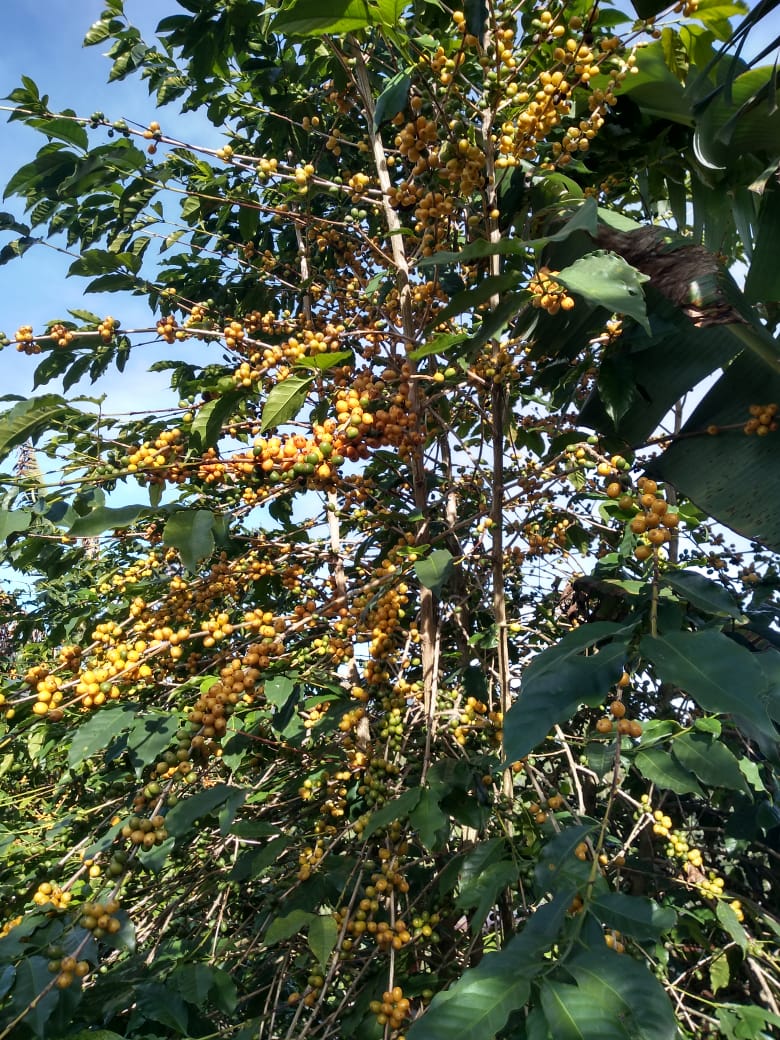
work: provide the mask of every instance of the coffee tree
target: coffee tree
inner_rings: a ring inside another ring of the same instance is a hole
[[[6,359],[33,356],[35,397],[5,399],[1,423],[4,570],[0,866],[0,1037],[514,1040],[771,1036],[780,1024],[777,767],[780,354],[777,347],[780,118],[774,69],[722,54],[741,7],[718,0],[636,0],[633,12],[589,3],[438,2],[182,0],[149,44],[125,18],[122,0],[109,0],[84,42],[109,48],[112,80],[139,74],[152,100],[140,123],[106,112],[55,112],[29,77],[11,95],[6,109],[45,140],[7,185],[2,264],[49,243],[67,252],[89,295],[122,291],[149,301],[147,327],[128,327],[119,304],[71,311],[7,336]],[[169,409],[114,416],[87,388],[150,342],[173,391]],[[214,127],[211,140],[180,140],[176,110],[202,112]]]

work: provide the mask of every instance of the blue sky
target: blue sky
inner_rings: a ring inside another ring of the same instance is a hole
[[[146,123],[159,116],[144,84],[137,78],[106,84],[111,62],[104,55],[106,44],[83,48],[81,42],[90,25],[101,16],[103,0],[9,0],[3,11],[3,60],[0,69],[0,96],[5,97],[20,83],[23,74],[34,79],[42,93],[49,94],[52,109],[71,108],[84,116],[99,108],[110,118],[124,118]],[[18,326],[29,323],[38,330],[51,318],[67,317],[68,307],[85,308],[103,316],[109,313],[121,320],[123,327],[147,327],[152,318],[143,300],[119,294],[83,296],[83,279],[65,277],[70,260],[44,247],[36,247],[20,259],[0,268],[0,326],[11,339]],[[84,393],[108,392],[110,410],[120,411],[172,403],[165,375],[151,376],[146,371],[156,346],[138,350],[122,376],[110,372],[94,387],[84,386]],[[7,123],[5,114],[0,114],[0,184],[3,188],[18,167],[33,158],[46,139],[18,123]],[[0,354],[1,392],[27,396],[31,391],[36,359],[18,353],[12,345]],[[157,23],[165,16],[182,11],[173,0],[126,0],[125,8],[131,22],[139,27],[145,39],[151,43]],[[173,134],[188,134],[198,143],[218,147],[223,141],[206,120],[192,115],[182,118],[174,104],[161,121]],[[21,200],[8,199],[0,203],[0,209],[21,214]],[[164,356],[184,356],[184,351],[170,346]],[[96,131],[93,139],[98,142],[103,131]]]

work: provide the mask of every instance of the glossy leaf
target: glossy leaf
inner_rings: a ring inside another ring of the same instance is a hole
[[[743,618],[742,609],[735,597],[723,584],[716,582],[693,570],[675,570],[663,575],[661,579],[662,585],[669,587],[680,597],[700,610],[710,614],[731,617],[737,619]]]
[[[701,733],[685,733],[673,741],[673,752],[676,759],[686,768],[695,774],[701,782],[711,787],[721,787],[733,790],[739,790],[749,793],[750,790],[740,768],[738,759],[721,741],[709,735]]]
[[[383,122],[391,119],[405,108],[412,81],[408,73],[400,72],[388,80],[387,84],[377,99],[373,119],[374,129],[378,129]]]
[[[166,828],[175,837],[181,837],[191,828],[195,821],[203,818],[228,803],[236,808],[242,804],[247,793],[244,789],[233,787],[226,784],[219,784],[212,788],[198,792],[190,797],[180,801],[170,809],[166,817]]]
[[[301,931],[306,925],[310,925],[317,920],[318,915],[304,910],[297,909],[286,915],[276,917],[267,928],[263,941],[269,946],[291,937]]]
[[[614,953],[591,950],[566,963],[564,971],[574,979],[574,984],[547,978],[542,985],[540,995],[548,1027],[557,1040],[675,1040],[678,1034],[672,1007],[662,987],[647,967],[627,957]]]
[[[61,428],[71,419],[81,414],[67,402],[57,395],[47,394],[39,397],[22,400],[0,416],[0,458],[4,457],[12,450],[28,440],[37,441],[43,434]]]
[[[615,312],[633,317],[649,336],[651,331],[648,319],[642,284],[650,279],[630,265],[619,255],[602,251],[596,251],[585,256],[564,268],[556,276],[556,280],[594,305],[601,306],[611,313]]]
[[[697,506],[744,536],[756,539],[771,547],[780,547],[780,512],[773,508],[765,496],[755,494],[755,489],[772,486],[780,479],[780,457],[774,441],[776,434],[763,437],[745,435],[741,428],[748,419],[750,404],[780,401],[780,376],[771,371],[762,359],[746,351],[725,372],[696,408],[681,430],[682,437],[650,464],[649,472],[658,479],[667,481],[690,497]],[[711,425],[723,431],[714,436],[705,432]]]
[[[202,452],[215,445],[219,439],[223,425],[229,417],[235,414],[237,404],[243,395],[237,391],[221,395],[206,403],[199,409],[191,426],[190,431],[193,447]]]
[[[582,652],[600,641],[622,633],[625,629],[614,623],[598,622],[583,626],[566,636],[555,646],[537,656],[525,670],[519,695],[504,719],[504,744],[506,757],[511,761],[521,759],[536,747],[556,724],[570,717],[580,704],[596,704],[604,699],[610,686],[620,677],[627,652],[625,643],[616,639],[587,656]]]
[[[675,926],[676,914],[671,908],[663,907],[651,899],[639,896],[628,895],[620,892],[609,892],[598,895],[589,905],[589,910],[596,915],[604,925],[640,942],[658,941]]]
[[[525,1004],[530,994],[530,981],[545,965],[544,954],[557,938],[566,910],[563,900],[555,900],[539,908],[518,935],[514,936],[500,952],[487,954],[477,967],[470,969],[447,990],[435,996],[425,1014],[414,1022],[407,1032],[409,1040],[450,1040],[454,1035],[469,1040],[492,1040],[504,1026],[511,1013]]]
[[[414,570],[421,585],[433,591],[436,595],[440,594],[445,583],[449,580],[454,570],[452,553],[445,549],[438,549],[432,551],[426,558],[415,561]]]
[[[100,751],[104,750],[111,743],[112,739],[130,727],[135,715],[135,706],[127,704],[109,704],[83,722],[74,734],[68,750],[68,766],[73,770]]]
[[[642,653],[653,665],[660,678],[679,687],[693,699],[706,711],[743,717],[767,733],[774,733],[774,728],[769,721],[763,702],[766,691],[766,679],[751,653],[720,632],[709,629],[698,632],[671,632],[663,637],[646,636],[641,643]]]
[[[322,966],[326,965],[337,942],[339,930],[335,919],[330,914],[319,914],[309,925],[307,937],[308,945],[317,963]]]
[[[671,791],[679,795],[692,794],[703,796],[703,792],[695,776],[663,748],[652,747],[647,749],[641,749],[632,757],[633,764],[643,777],[661,789]]]
[[[4,509],[0,511],[0,542],[4,542],[10,535],[27,529],[33,514],[30,510],[22,509],[16,509],[12,510]]]
[[[261,416],[261,432],[265,432],[270,429],[283,424],[294,418],[304,405],[309,389],[313,382],[313,377],[291,376],[279,383],[275,384],[269,393]]]
[[[70,526],[69,533],[76,537],[93,537],[101,534],[107,530],[118,530],[130,526],[143,516],[149,513],[149,507],[139,504],[116,507],[101,506],[80,517],[76,518]]]
[[[201,561],[210,556],[214,549],[214,515],[210,510],[200,509],[198,510],[179,510],[171,514],[165,525],[163,536],[163,543],[178,550],[184,565],[191,573],[195,573]]]
[[[354,32],[375,24],[395,26],[403,6],[398,0],[375,0],[374,4],[365,0],[330,0],[326,5],[319,0],[296,0],[290,6],[279,13],[271,24],[272,31],[293,36],[332,34],[337,35]]]

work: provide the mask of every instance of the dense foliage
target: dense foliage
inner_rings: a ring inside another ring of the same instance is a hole
[[[109,47],[112,80],[139,74],[151,90],[149,122],[127,122],[110,113],[55,112],[30,78],[11,93],[9,111],[46,140],[9,183],[0,263],[35,263],[36,248],[67,250],[89,293],[131,292],[148,300],[153,317],[145,329],[78,307],[41,329],[22,324],[5,347],[37,358],[33,398],[6,400],[2,417],[3,670],[0,729],[0,1037],[527,1040],[772,1036],[780,1025],[778,744],[780,648],[777,630],[780,460],[780,270],[773,256],[780,227],[780,121],[775,70],[719,54],[742,8],[723,0],[635,1],[631,14],[587,1],[469,0],[462,12],[435,0],[293,0],[276,9],[256,0],[182,0],[148,44],[125,19],[122,0],[110,0],[85,42]],[[114,417],[87,386],[151,342],[174,391],[168,410]],[[209,118],[213,140],[179,141],[174,104]]]

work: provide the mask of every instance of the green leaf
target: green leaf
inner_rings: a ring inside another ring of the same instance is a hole
[[[674,927],[676,920],[676,913],[670,908],[662,907],[651,899],[617,892],[609,892],[599,895],[589,904],[589,908],[599,919],[601,923],[631,937],[639,942],[659,941],[663,935]]]
[[[11,510],[7,509],[0,509],[0,542],[5,542],[9,535],[27,529],[31,520],[33,515],[30,510],[22,509]]]
[[[296,362],[296,367],[313,369],[317,371],[325,371],[349,361],[353,356],[352,351],[338,351],[336,352],[324,352],[313,355]]]
[[[339,35],[355,32],[373,25],[395,27],[404,5],[402,0],[330,0],[326,5],[320,0],[297,0],[273,19],[270,26],[271,32],[292,36],[304,36],[328,34]]]
[[[170,834],[178,838],[187,833],[196,821],[215,812],[219,808],[227,804],[234,805],[237,809],[246,798],[247,790],[218,783],[215,787],[204,790],[181,800],[168,811],[166,818],[166,827]]]
[[[716,1013],[722,1036],[727,1040],[768,1040],[771,1034],[765,1030],[771,1025],[780,1028],[780,1016],[755,1005],[723,1004],[717,1008]]]
[[[172,513],[165,525],[163,536],[163,544],[177,549],[186,569],[192,573],[196,572],[201,561],[209,557],[214,549],[214,536],[213,532],[215,516],[209,509],[187,510],[182,509]]]
[[[745,298],[753,303],[760,302],[764,303],[780,300],[780,267],[775,261],[776,254],[772,249],[780,239],[780,187],[774,182],[763,194],[758,219],[758,227],[753,250],[753,255],[745,282]]]
[[[309,388],[312,384],[314,377],[289,376],[286,380],[275,384],[269,393],[261,417],[261,432],[265,432],[272,428],[283,424],[296,416],[304,405]]]
[[[474,908],[470,926],[472,934],[476,935],[480,930],[490,910],[495,904],[500,894],[509,886],[517,882],[518,874],[517,864],[507,860],[500,860],[487,866],[467,883],[461,883],[455,903],[456,907],[464,910]]]
[[[571,291],[576,293],[592,304],[603,307],[608,311],[624,314],[634,318],[650,336],[651,331],[648,319],[642,284],[649,280],[648,276],[639,272],[618,255],[601,250],[597,250],[579,259],[556,274],[556,280]]]
[[[780,548],[780,512],[766,493],[756,494],[756,490],[780,486],[780,453],[777,449],[777,432],[764,437],[745,436],[741,428],[747,419],[749,404],[780,401],[780,375],[775,369],[779,354],[776,344],[751,326],[733,325],[726,334],[736,337],[757,335],[772,353],[773,360],[767,361],[749,349],[728,366],[721,377],[700,402],[682,428],[680,438],[648,466],[647,474],[671,484],[694,502],[698,508],[746,538],[754,539],[776,549]],[[705,431],[713,424],[723,432],[709,437]]]
[[[86,151],[89,144],[88,135],[81,121],[64,117],[51,117],[53,118],[29,120],[29,125],[33,126],[40,130],[48,137],[66,142]]]
[[[362,832],[364,837],[368,838],[379,830],[386,827],[394,821],[402,819],[412,812],[420,800],[421,788],[417,787],[405,791],[396,798],[388,802],[373,814]]]
[[[713,994],[717,994],[718,991],[727,987],[730,980],[730,969],[727,954],[722,953],[716,953],[709,966],[710,986]]]
[[[722,899],[717,900],[715,909],[718,922],[730,937],[739,947],[744,955],[747,951],[748,939],[746,931],[740,922],[734,910],[726,900]]]
[[[391,119],[405,108],[412,81],[410,76],[404,72],[399,72],[388,80],[384,89],[377,99],[373,118],[374,130],[378,129],[383,122]]]
[[[296,909],[285,916],[277,917],[272,921],[267,929],[263,940],[265,945],[269,946],[298,934],[306,925],[310,925],[318,919],[318,915],[301,909]]]
[[[42,1037],[46,1035],[46,1026],[58,1001],[59,996],[56,989],[50,990],[41,998],[42,993],[51,982],[51,974],[48,970],[47,961],[43,956],[27,956],[17,964],[15,982],[11,994],[11,1003],[4,1011],[4,1016],[12,1019],[26,1011],[22,1023],[34,1032],[35,1036]]]
[[[669,587],[681,598],[703,612],[715,615],[732,617],[739,620],[744,618],[742,609],[732,593],[722,585],[692,570],[679,570],[664,574],[661,578],[661,585]]]
[[[203,452],[217,443],[224,423],[230,416],[234,415],[238,404],[244,396],[239,390],[221,395],[206,403],[199,409],[191,425],[190,434],[194,449]]]
[[[626,644],[616,639],[587,656],[582,653],[598,642],[625,631],[625,627],[609,622],[595,622],[583,626],[568,634],[553,647],[538,655],[525,670],[518,697],[507,713],[504,722],[505,755],[510,762],[521,759],[543,741],[553,727],[571,716],[581,704],[596,705],[606,697],[610,687],[621,675],[627,652]]]
[[[408,810],[409,819],[411,824],[418,832],[420,840],[425,847],[431,852],[439,851],[447,838],[449,825],[447,814],[440,809],[439,800],[442,793],[425,786],[417,791],[418,797],[414,806]]]
[[[492,1040],[503,1028],[511,1013],[525,1005],[530,994],[530,980],[548,964],[544,956],[558,936],[570,899],[558,898],[540,907],[533,915],[520,933],[512,937],[501,952],[487,954],[475,968],[469,969],[447,990],[436,995],[425,1013],[413,1023],[407,1032],[408,1040],[451,1040],[454,1036],[462,1040]]]
[[[180,965],[170,976],[170,982],[174,984],[186,1002],[199,1006],[203,1006],[213,983],[213,970],[210,965],[202,963]]]
[[[469,338],[466,333],[458,333],[456,334],[445,334],[437,336],[432,340],[424,345],[410,351],[408,356],[414,360],[420,360],[425,357],[437,354],[442,355],[446,355],[451,348],[463,342]]]
[[[264,694],[267,702],[278,709],[280,709],[287,703],[294,691],[296,686],[297,680],[288,676],[278,675],[264,684]]]
[[[591,868],[589,863],[580,859],[574,855],[576,847],[595,831],[595,824],[587,823],[566,827],[547,842],[541,851],[535,869],[535,876],[541,891],[565,894],[570,900],[576,891],[587,882]]]
[[[338,926],[334,918],[329,914],[321,914],[313,919],[309,926],[307,939],[309,947],[315,959],[321,967],[326,965],[338,939]]]
[[[129,505],[116,508],[101,506],[91,511],[82,517],[77,517],[69,528],[69,533],[77,537],[94,537],[108,530],[122,529],[132,525],[141,517],[150,513],[149,507],[144,505]]]
[[[691,793],[703,796],[703,792],[694,775],[673,758],[668,750],[660,747],[654,747],[646,750],[640,749],[633,757],[633,764],[643,777],[660,788],[668,790],[680,795]]]
[[[0,416],[0,458],[4,457],[13,449],[24,443],[28,439],[34,442],[43,434],[49,432],[60,431],[72,418],[83,415],[71,406],[61,397],[51,394],[38,397],[22,400]]]
[[[241,881],[251,878],[261,879],[267,874],[268,870],[287,849],[290,843],[290,839],[284,835],[272,839],[261,848],[252,848],[239,855],[229,875],[231,880]]]
[[[414,565],[415,573],[420,584],[434,592],[436,596],[440,595],[442,589],[453,573],[453,556],[448,550],[444,549],[433,550],[425,559],[416,561]]]
[[[776,156],[780,148],[780,110],[775,106],[776,75],[771,65],[748,70],[733,79],[729,92],[723,89],[712,97],[697,119],[694,140],[696,158],[710,168],[722,169],[732,167],[736,156],[748,156],[751,152],[761,157]]]
[[[188,1012],[185,1003],[178,994],[173,991],[171,987],[149,982],[140,984],[136,991],[136,1009],[145,1017],[177,1031],[178,1035],[187,1036]]]
[[[750,789],[740,769],[738,758],[718,739],[704,733],[686,733],[675,739],[673,745],[673,753],[683,766],[693,772],[701,782],[711,787],[721,787],[750,793]]]
[[[564,969],[574,980],[574,984],[548,978],[542,984],[540,995],[549,1030],[556,1040],[675,1040],[678,1034],[675,1018],[670,1002],[661,985],[646,966],[624,956],[608,951],[589,950],[565,964]]]
[[[736,715],[745,718],[767,734],[774,736],[775,732],[761,699],[766,694],[766,680],[752,653],[721,633],[711,629],[696,632],[672,632],[663,637],[646,636],[641,640],[642,655],[653,664],[660,680],[679,686],[707,712]]]
[[[75,731],[68,749],[68,767],[74,769],[93,756],[108,747],[114,737],[130,727],[135,716],[135,706],[128,704],[108,704],[92,715]]]
[[[175,713],[154,709],[149,709],[135,717],[130,727],[126,742],[130,760],[138,775],[147,767],[165,750],[170,746],[179,727],[179,720]]]

